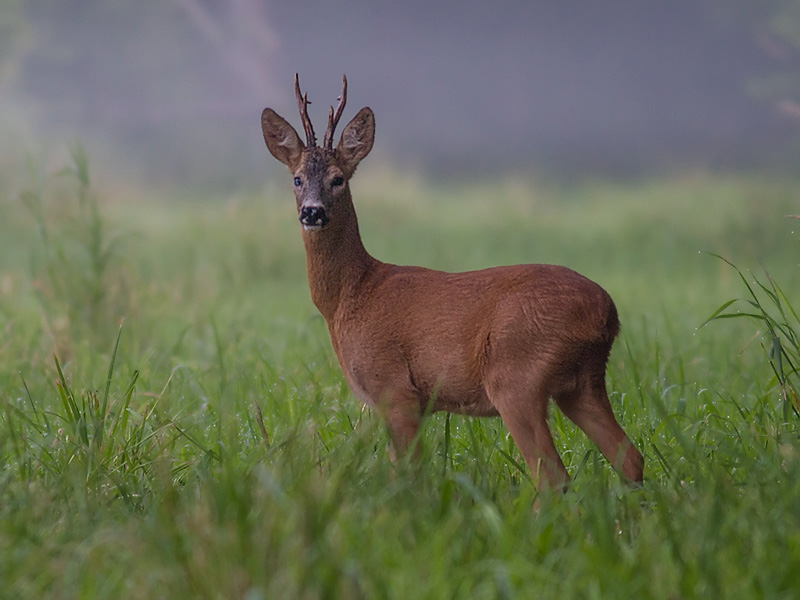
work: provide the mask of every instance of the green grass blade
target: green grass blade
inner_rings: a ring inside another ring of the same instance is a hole
[[[64,408],[66,420],[73,425],[78,423],[80,412],[76,402],[74,396],[67,383],[57,356],[54,353],[53,357],[59,378],[56,383],[59,394]]]
[[[738,301],[738,299],[732,299],[724,303],[711,314],[700,326],[701,328],[710,322],[718,319],[719,318],[726,318],[736,316],[742,316],[739,314],[727,314],[720,316],[726,309]]]
[[[118,431],[125,432],[126,430],[129,417],[129,409],[136,382],[139,376],[139,372],[137,369],[133,374],[123,397],[123,403],[114,420],[113,425],[108,437],[109,440],[114,440]]]
[[[110,390],[119,345],[123,326],[124,319],[120,324],[113,349],[109,364],[101,407],[101,411],[100,415],[101,421],[104,421],[107,415]]]

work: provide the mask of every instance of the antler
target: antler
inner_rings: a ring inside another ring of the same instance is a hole
[[[298,73],[295,74],[295,89],[297,101],[307,140],[307,148],[311,148],[316,147],[316,138],[312,124],[308,114],[308,106],[310,103],[307,98],[307,94],[302,94],[300,90]]]
[[[333,106],[330,107],[329,116],[328,127],[324,137],[323,147],[331,151],[332,149],[334,134],[335,129],[342,115],[346,103],[347,93],[347,80],[345,75],[343,75],[343,88],[341,96],[338,98],[339,102],[335,112]]]

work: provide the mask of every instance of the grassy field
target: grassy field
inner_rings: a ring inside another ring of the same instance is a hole
[[[606,287],[618,304],[624,328],[611,356],[607,382],[617,416],[647,459],[643,489],[628,489],[584,435],[553,409],[552,422],[557,445],[575,482],[565,495],[542,496],[537,514],[530,509],[538,496],[519,453],[499,420],[436,415],[425,421],[421,462],[391,464],[387,435],[376,415],[361,407],[348,390],[307,290],[305,260],[288,177],[268,181],[264,193],[201,199],[166,193],[106,193],[92,188],[82,157],[68,172],[0,186],[0,596],[9,598],[667,598],[796,598],[800,587],[800,420],[791,403],[793,339],[800,322],[755,284],[760,306],[770,311],[786,354],[777,369],[787,379],[788,402],[768,356],[775,344],[762,319],[705,320],[730,299],[746,297],[755,280],[772,290],[765,268],[797,311],[800,307],[800,222],[783,215],[800,212],[800,183],[757,177],[694,175],[626,183],[549,184],[517,178],[466,184],[437,184],[364,166],[352,185],[366,247],[382,260],[458,271],[520,261],[568,264]],[[721,254],[742,269],[744,281],[735,269],[708,252]],[[723,312],[758,309],[739,301]]]

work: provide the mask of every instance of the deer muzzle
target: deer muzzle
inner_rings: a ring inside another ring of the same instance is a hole
[[[325,210],[322,206],[303,206],[300,212],[299,219],[301,223],[306,230],[318,230],[325,226],[330,220],[327,216]]]

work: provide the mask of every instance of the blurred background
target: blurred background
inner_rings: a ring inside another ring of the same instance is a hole
[[[258,122],[263,107],[271,106],[299,127],[292,82],[296,71],[312,102],[311,117],[323,132],[328,108],[340,92],[342,72],[350,79],[347,121],[360,106],[371,105],[377,116],[376,162],[444,179],[531,172],[556,178],[641,176],[697,169],[791,171],[800,161],[800,3],[795,0],[682,0],[581,2],[532,0],[374,1],[183,0],[2,0],[0,23],[0,160],[14,155],[55,156],[79,140],[91,158],[94,171],[117,180],[222,188],[263,185],[265,176],[282,168],[266,154]]]

